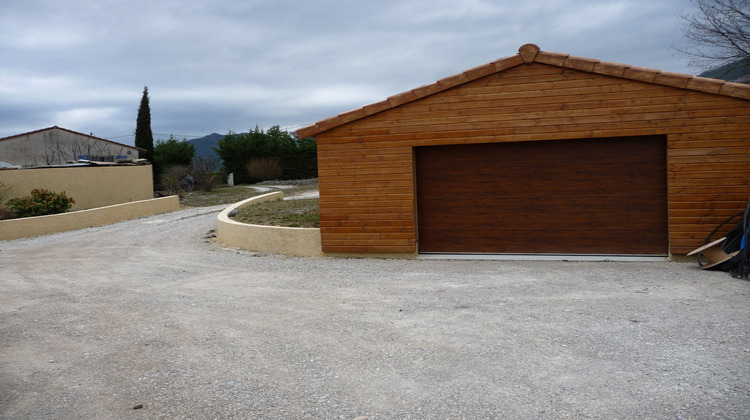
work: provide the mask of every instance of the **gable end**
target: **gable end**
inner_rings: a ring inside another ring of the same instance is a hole
[[[519,48],[518,54],[494,61],[439,80],[430,84],[391,96],[385,100],[346,112],[317,122],[311,125],[299,129],[295,132],[301,138],[313,136],[340,126],[426,97],[520,65],[538,63],[618,78],[695,91],[745,99],[750,99],[750,85],[728,82],[721,80],[698,77],[687,74],[676,73],[612,62],[603,62],[596,59],[572,56],[568,54],[541,51],[535,44],[525,44]]]

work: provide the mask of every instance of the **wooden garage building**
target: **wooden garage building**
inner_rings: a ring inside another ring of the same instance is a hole
[[[722,220],[744,209],[750,194],[750,86],[544,51],[529,43],[513,55],[297,130],[299,137],[315,136],[318,147],[322,251],[333,253],[482,253],[639,255],[685,254],[699,245]]]

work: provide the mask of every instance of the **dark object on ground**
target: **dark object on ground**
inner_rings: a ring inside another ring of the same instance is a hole
[[[750,263],[748,260],[748,248],[747,243],[750,236],[750,200],[749,198],[745,211],[737,214],[724,221],[708,235],[702,247],[696,250],[698,255],[698,262],[701,267],[727,271],[735,278],[750,279]],[[723,241],[715,241],[712,247],[706,247],[712,237],[720,228],[734,219],[741,216],[742,218],[735,227],[726,236]],[[714,255],[724,255],[727,257],[718,261],[711,261],[711,265],[704,265],[701,259],[704,253],[708,253],[709,251],[713,251]],[[721,252],[714,248],[719,246],[721,247]]]
[[[180,179],[180,187],[182,191],[191,191],[195,188],[195,183],[193,177],[189,174]]]

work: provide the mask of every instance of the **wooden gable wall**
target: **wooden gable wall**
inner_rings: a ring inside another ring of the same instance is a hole
[[[416,252],[416,228],[413,150],[415,146],[652,135],[667,135],[669,226],[670,253],[685,253],[700,245],[707,234],[726,218],[744,209],[750,194],[750,101],[731,97],[624,79],[538,63],[520,65],[317,134],[319,167],[321,231],[324,252]]]

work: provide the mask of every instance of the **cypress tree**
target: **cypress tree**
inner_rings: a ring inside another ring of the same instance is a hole
[[[135,146],[147,150],[140,158],[144,158],[151,162],[153,161],[153,151],[154,147],[153,136],[151,128],[151,121],[148,88],[144,87],[143,95],[138,109],[137,122],[135,133]]]

